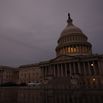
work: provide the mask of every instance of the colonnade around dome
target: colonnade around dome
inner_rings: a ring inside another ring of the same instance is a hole
[[[91,54],[91,50],[90,47],[78,45],[73,46],[71,45],[72,46],[63,47],[58,50],[57,53],[58,57],[60,55],[75,55],[73,54],[78,55],[86,55]]]

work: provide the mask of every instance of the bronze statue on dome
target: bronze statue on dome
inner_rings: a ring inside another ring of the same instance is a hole
[[[70,13],[68,13],[68,18],[67,22],[70,23],[72,22],[72,20],[70,16]]]

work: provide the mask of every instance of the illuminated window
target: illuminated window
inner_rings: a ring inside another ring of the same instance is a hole
[[[70,47],[68,47],[68,51],[70,54]]]
[[[71,46],[71,53],[73,53],[73,48]]]
[[[76,48],[74,46],[74,52],[76,52]]]

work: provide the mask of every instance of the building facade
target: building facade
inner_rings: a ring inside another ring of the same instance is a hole
[[[41,82],[41,71],[38,64],[31,64],[29,65],[23,65],[18,68],[19,73],[18,80],[18,84],[24,83],[28,84],[26,83],[40,82]]]
[[[0,100],[3,101],[16,101],[20,103],[24,103],[22,102],[28,103],[28,102],[32,103],[36,102],[37,103],[103,103],[103,55],[99,55],[95,54],[92,53],[92,47],[91,43],[88,42],[88,37],[83,33],[81,29],[77,27],[73,24],[73,20],[71,18],[69,13],[68,16],[67,25],[60,35],[60,37],[57,42],[58,44],[55,50],[56,50],[56,58],[46,61],[41,62],[37,64],[23,65],[17,68],[13,68],[5,66],[0,66],[0,84],[6,83],[9,82],[14,82],[18,84],[25,83],[37,82],[41,82],[42,85],[38,86],[35,88],[21,88],[13,89],[9,90],[8,88],[4,88],[0,89]],[[4,95],[6,95],[6,99]]]
[[[19,67],[18,68],[14,68],[6,66],[0,66],[0,84],[10,83],[23,84],[27,84],[33,82],[41,82],[41,72],[40,68],[38,64],[31,64],[27,65],[22,65]]]
[[[79,87],[84,86],[88,88],[98,87],[102,87],[103,85],[103,55],[99,55],[95,54],[92,53],[92,46],[90,42],[88,42],[88,37],[83,33],[81,29],[77,27],[73,24],[73,20],[71,18],[69,13],[68,16],[67,25],[64,29],[60,35],[60,36],[57,42],[58,44],[55,50],[56,50],[57,57],[48,61],[41,62],[37,64],[23,65],[15,69],[10,67],[2,66],[0,68],[0,84],[8,82],[14,82],[18,84],[23,83],[28,83],[36,81],[41,82],[44,84],[46,84],[52,80],[54,80],[58,78],[66,78],[70,81],[69,82],[70,87]]]
[[[0,66],[0,84],[8,83],[8,82],[12,83],[17,82],[18,78],[17,79],[18,74],[18,70],[16,68],[5,66]]]
[[[86,87],[102,87],[103,85],[103,55],[99,55],[95,54],[92,53],[92,47],[91,43],[88,42],[88,37],[83,33],[81,29],[77,27],[73,24],[73,20],[71,18],[69,13],[68,16],[67,25],[64,29],[60,35],[59,39],[58,40],[58,44],[55,50],[56,50],[57,57],[48,61],[41,62],[37,64],[23,65],[17,68],[13,68],[5,66],[1,66],[0,69],[0,84],[8,82],[23,83],[28,83],[36,81],[44,83],[44,84],[49,82],[48,81],[53,79],[54,78],[68,78],[70,81],[71,87],[85,86]]]
[[[40,65],[41,69],[43,76],[42,74],[45,83],[47,83],[54,78],[67,78],[71,81],[70,82],[71,87],[79,87],[84,86],[88,88],[101,87],[103,86],[103,55],[100,55],[92,54],[92,47],[91,43],[88,42],[88,37],[77,27],[73,24],[73,20],[71,18],[69,13],[68,15],[67,25],[65,28],[62,32],[58,41],[58,46],[57,44],[56,51],[57,57],[51,60],[45,62],[41,62]]]

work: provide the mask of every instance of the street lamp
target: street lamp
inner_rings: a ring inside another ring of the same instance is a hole
[[[90,65],[91,74],[94,75],[95,73],[94,68],[94,64],[92,62]]]
[[[92,79],[94,83],[96,80],[95,78]]]
[[[95,66],[93,65],[95,64],[91,63],[91,67]]]

